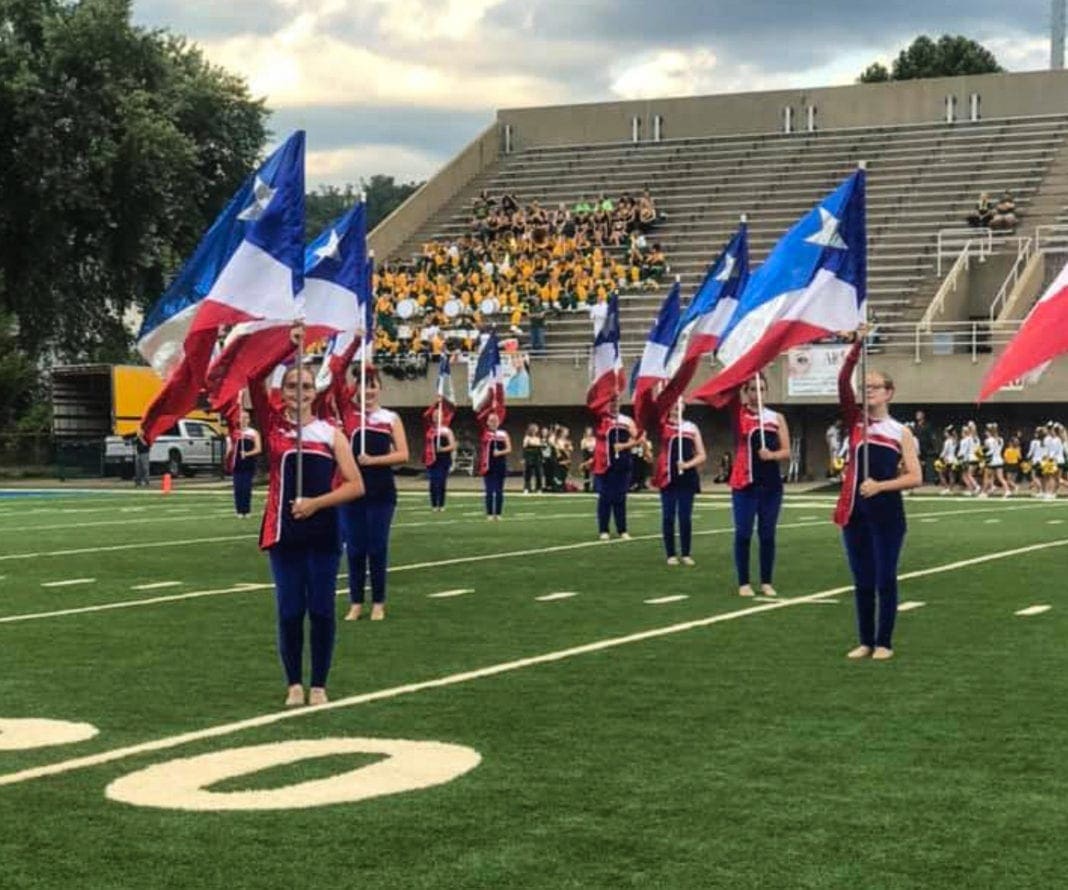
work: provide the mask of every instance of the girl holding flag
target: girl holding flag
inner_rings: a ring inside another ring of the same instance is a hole
[[[644,440],[644,431],[639,437],[636,425],[630,417],[620,413],[618,396],[613,396],[608,403],[606,413],[601,417],[597,426],[593,468],[594,480],[594,489],[597,493],[597,521],[600,540],[609,540],[610,519],[614,519],[617,533],[622,540],[631,538],[627,530],[626,499],[630,484],[633,447]]]
[[[238,518],[246,518],[250,515],[252,486],[256,468],[256,459],[263,451],[261,438],[258,431],[250,427],[250,417],[246,411],[241,410],[239,416],[239,428],[234,435],[227,438],[227,461],[232,463],[232,480],[235,510]]]
[[[680,560],[675,547],[675,523],[678,518],[681,563],[690,567],[695,564],[691,554],[693,505],[696,494],[700,491],[699,468],[706,462],[706,452],[698,427],[683,417],[683,400],[678,398],[659,428],[661,446],[654,483],[660,492],[663,538],[668,565],[678,565]]]
[[[427,468],[431,507],[434,512],[444,512],[447,480],[452,466],[452,455],[458,446],[450,424],[455,414],[455,399],[452,387],[450,357],[444,352],[439,360],[436,398],[423,413],[424,429],[424,464]]]
[[[893,657],[892,637],[897,610],[897,566],[907,530],[902,492],[922,485],[922,472],[915,438],[910,429],[889,415],[889,405],[894,395],[894,383],[884,372],[867,372],[864,381],[864,407],[858,404],[850,378],[862,351],[868,328],[863,324],[855,334],[842,335],[855,341],[843,364],[838,379],[840,405],[851,451],[833,520],[841,527],[848,560],[854,579],[859,645],[848,652],[847,658],[885,660]]]
[[[483,479],[487,520],[500,521],[503,508],[504,488],[507,471],[507,457],[512,451],[511,439],[508,433],[500,428],[500,416],[496,410],[490,410],[485,419],[480,436],[479,459],[479,472]]]
[[[432,405],[423,414],[425,429],[424,463],[427,468],[430,500],[432,511],[443,512],[445,508],[447,479],[452,467],[452,456],[457,447],[456,439],[450,425],[455,409],[442,395],[438,395]]]
[[[735,528],[734,543],[734,556],[740,596],[753,597],[754,592],[750,582],[750,549],[754,523],[758,534],[761,591],[766,596],[777,596],[773,584],[777,525],[782,505],[784,487],[780,461],[789,459],[790,432],[784,416],[767,408],[764,403],[767,390],[766,379],[761,372],[741,386],[729,404],[735,441],[735,455],[729,482],[732,492],[732,508]]]
[[[317,705],[327,702],[326,686],[335,640],[335,588],[340,555],[337,507],[362,497],[363,482],[347,439],[331,422],[315,419],[311,409],[316,390],[313,373],[297,364],[286,371],[282,380],[280,409],[272,407],[265,388],[265,376],[249,382],[249,391],[258,425],[263,430],[269,467],[268,493],[260,536],[260,548],[267,551],[275,584],[278,630],[278,647],[288,687],[286,707],[305,704],[302,676],[305,613],[310,620],[311,676],[308,704]],[[293,331],[297,339],[304,337],[299,327]]]
[[[363,499],[347,505],[343,510],[342,519],[349,570],[350,609],[345,617],[346,621],[359,620],[365,597],[365,584],[369,568],[372,597],[371,621],[385,619],[385,609],[389,538],[397,500],[393,468],[408,461],[409,453],[405,430],[398,414],[380,406],[380,378],[375,367],[365,367],[347,389],[350,397],[341,401],[344,429],[363,476],[366,493]]]

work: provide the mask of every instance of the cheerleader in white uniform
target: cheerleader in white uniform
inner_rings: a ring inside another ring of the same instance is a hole
[[[953,426],[947,426],[944,432],[944,439],[939,459],[941,464],[939,474],[942,487],[941,495],[949,495],[953,493],[955,482],[955,471],[958,464],[958,440]]]
[[[964,496],[971,496],[981,494],[981,488],[975,478],[975,471],[978,462],[977,455],[979,444],[976,428],[974,422],[968,422],[962,428],[962,433],[958,450],[958,455],[962,471],[962,481],[965,487]]]
[[[1004,447],[1004,441],[999,434],[997,423],[988,423],[986,429],[986,437],[984,443],[988,459],[984,474],[984,491],[988,494],[992,492],[995,485],[1001,489],[1005,498],[1010,497],[1015,491],[1015,485],[1010,485],[1005,476],[1003,455]]]

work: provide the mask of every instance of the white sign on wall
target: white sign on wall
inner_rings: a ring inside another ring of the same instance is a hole
[[[793,397],[836,396],[839,370],[850,347],[846,345],[813,345],[794,348],[788,351],[788,372],[787,395]]]

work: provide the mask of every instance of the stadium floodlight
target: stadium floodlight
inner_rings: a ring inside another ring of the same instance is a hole
[[[1066,0],[1052,0],[1051,5],[1051,69],[1060,70],[1064,68],[1065,50]]]

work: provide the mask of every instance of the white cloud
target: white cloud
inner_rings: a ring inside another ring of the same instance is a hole
[[[212,61],[247,77],[253,94],[266,97],[270,105],[277,108],[347,104],[355,101],[371,105],[413,105],[471,110],[528,104],[545,104],[559,99],[559,86],[535,75],[506,71],[475,71],[464,65],[445,66],[404,59],[343,41],[318,30],[316,16],[304,12],[285,28],[270,36],[246,35],[204,44],[204,51]]]
[[[420,181],[429,178],[446,161],[444,157],[416,150],[404,145],[370,144],[350,146],[333,150],[308,152],[306,158],[306,180],[309,190],[320,184],[340,185],[355,183],[374,174],[392,176],[399,182]]]
[[[377,26],[384,36],[416,44],[443,40],[454,41],[466,40],[474,36],[488,11],[503,4],[506,0],[371,0],[383,10]]]
[[[663,50],[637,60],[630,64],[615,71],[610,88],[613,94],[624,99],[647,99],[668,96],[684,96],[709,92],[713,86],[717,61],[715,54],[705,49],[689,50]]]

